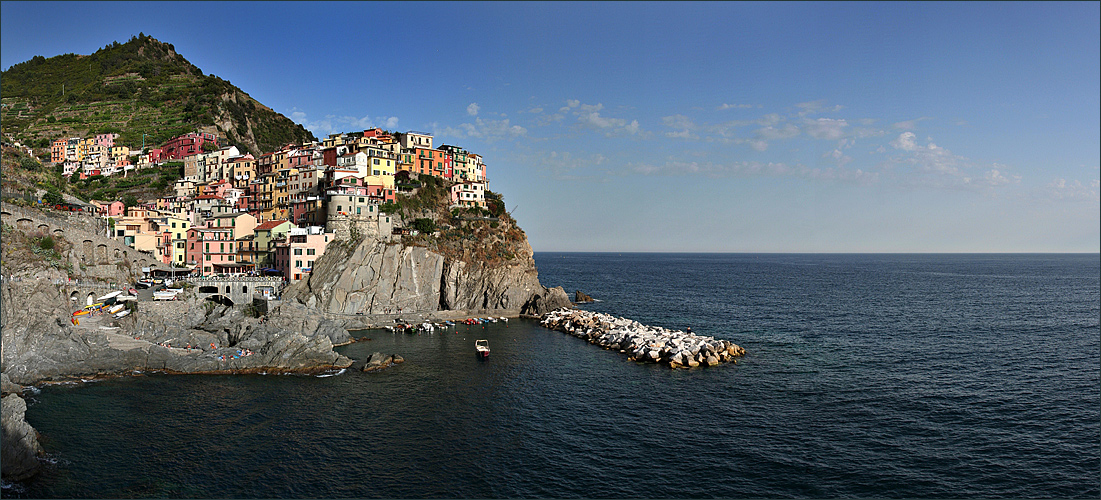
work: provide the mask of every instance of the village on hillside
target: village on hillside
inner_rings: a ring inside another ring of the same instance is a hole
[[[332,134],[319,143],[291,144],[256,157],[243,153],[234,145],[221,145],[216,134],[190,133],[172,139],[160,147],[138,152],[114,143],[118,134],[102,134],[89,138],[58,139],[51,144],[51,162],[63,166],[63,176],[83,179],[96,176],[128,175],[131,170],[183,164],[183,177],[175,182],[174,195],[127,204],[122,201],[89,200],[91,211],[108,220],[109,236],[135,249],[153,254],[172,274],[198,276],[278,275],[293,283],[306,278],[330,242],[356,235],[387,240],[413,229],[399,226],[392,212],[397,195],[418,186],[425,177],[443,178],[449,188],[452,207],[485,208],[487,175],[481,156],[456,146],[442,145],[434,149],[432,134],[418,132],[392,133],[376,128],[359,133]]]

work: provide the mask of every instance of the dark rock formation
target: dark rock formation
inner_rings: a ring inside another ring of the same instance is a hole
[[[2,426],[2,451],[0,451],[0,475],[6,480],[23,480],[32,477],[39,471],[41,466],[38,457],[44,453],[38,442],[35,430],[25,421],[26,403],[19,395],[11,394],[0,400],[0,426]]]
[[[539,293],[533,294],[529,300],[525,303],[521,310],[521,314],[533,316],[540,316],[549,312],[565,307],[570,307],[572,304],[563,288],[561,286],[552,288],[541,287],[542,289]]]
[[[580,291],[575,291],[575,298],[574,303],[589,303],[594,302],[594,299],[590,296]]]
[[[377,352],[373,352],[369,357],[362,370],[364,372],[370,372],[384,369],[396,364],[404,362],[404,359],[397,355],[388,355]]]

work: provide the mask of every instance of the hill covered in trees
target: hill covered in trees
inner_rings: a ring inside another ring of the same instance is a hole
[[[314,135],[285,116],[263,105],[227,81],[213,75],[206,75],[174,50],[173,46],[140,33],[125,43],[114,42],[90,55],[66,54],[49,58],[35,56],[0,73],[0,93],[2,100],[0,132],[6,137],[38,149],[48,148],[51,140],[66,137],[85,137],[102,133],[119,133],[117,142],[134,148],[156,146],[175,136],[195,131],[217,134],[223,141],[255,154],[274,150],[285,144],[315,140]]]

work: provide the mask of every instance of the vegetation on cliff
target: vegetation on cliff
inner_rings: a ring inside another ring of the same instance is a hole
[[[173,46],[141,34],[124,43],[114,42],[90,55],[66,54],[49,58],[38,56],[13,66],[0,74],[0,92],[2,96],[2,133],[32,147],[43,149],[54,139],[75,136],[84,137],[101,133],[119,133],[118,142],[134,148],[160,144],[178,135],[198,130],[219,135],[224,141],[256,154],[273,150],[287,143],[299,143],[316,139],[310,132],[255,100],[229,82],[213,75],[207,75],[176,52]]]
[[[451,208],[450,195],[450,181],[436,177],[421,176],[411,194],[397,196],[397,202],[383,205],[382,211],[400,215],[407,226],[417,229],[418,234],[403,237],[403,244],[414,246],[422,246],[442,255],[449,261],[479,262],[489,265],[505,263],[525,255],[527,246],[525,233],[505,209],[504,201],[501,195],[490,191],[486,192],[487,208],[473,207]]]

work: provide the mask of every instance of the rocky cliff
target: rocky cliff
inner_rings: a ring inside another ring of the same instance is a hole
[[[8,394],[0,402],[2,433],[2,456],[0,456],[0,473],[5,480],[21,480],[29,478],[38,472],[41,466],[37,458],[44,453],[37,440],[36,431],[25,421],[26,403],[21,397],[15,394]]]
[[[540,285],[531,249],[525,240],[522,245],[523,254],[506,262],[490,264],[448,258],[422,247],[365,239],[354,245],[343,241],[332,244],[318,261],[309,277],[287,288],[283,294],[284,301],[292,301],[330,313],[347,315],[364,314],[418,313],[452,310],[466,311],[472,314],[541,314],[547,311],[571,305],[562,287],[549,289]]]
[[[69,296],[64,285],[54,284],[53,280],[28,277],[20,281],[5,280],[0,289],[4,320],[1,366],[3,371],[13,382],[27,385],[45,381],[115,375],[154,370],[177,373],[306,372],[349,366],[352,361],[332,351],[333,344],[350,341],[347,331],[327,320],[308,314],[299,304],[283,304],[273,309],[264,320],[246,316],[242,310],[194,300],[161,303],[141,302],[135,315],[120,319],[86,316],[79,326],[69,322]]]

